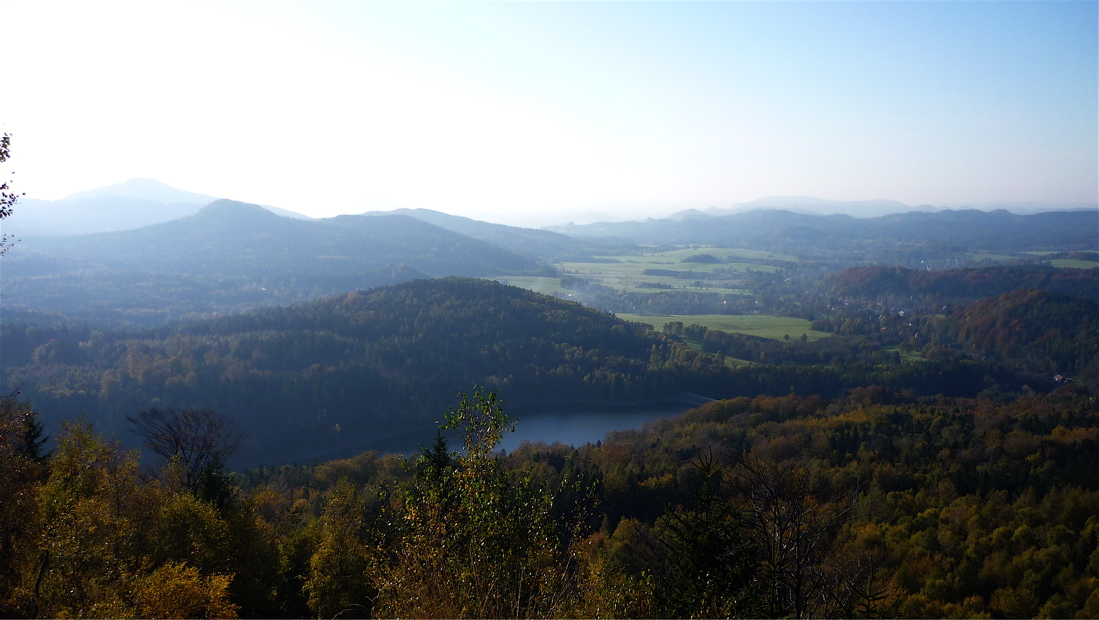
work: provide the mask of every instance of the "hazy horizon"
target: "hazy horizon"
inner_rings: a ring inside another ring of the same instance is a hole
[[[0,111],[0,131],[12,134],[12,157],[2,171],[27,198],[53,199],[137,177],[152,178],[186,191],[279,207],[315,217],[405,207],[519,225],[663,217],[687,209],[726,208],[775,195],[842,201],[888,200],[947,208],[998,203],[1099,203],[1099,51],[1096,2],[862,3],[276,3],[56,5],[48,2],[0,4],[13,56],[6,69],[13,88]]]
[[[1007,202],[947,204],[933,205],[910,205],[887,199],[860,201],[838,201],[825,198],[805,196],[767,196],[744,202],[695,210],[708,214],[721,215],[759,209],[778,209],[810,214],[841,214],[863,217],[920,210],[958,210],[973,209],[985,211],[1003,209],[1018,214],[1029,214],[1049,211],[1099,209],[1099,204],[1085,203]],[[633,217],[629,213],[607,214],[595,211],[567,213],[503,213],[485,218],[474,218],[491,223],[534,228],[548,228],[573,224],[579,225],[670,218],[682,211],[655,212]],[[57,199],[61,201],[78,200],[91,196],[109,195],[104,190],[122,188],[118,196],[142,197],[167,203],[176,202],[157,195],[162,186],[183,194],[198,194],[183,188],[174,188],[155,179],[140,177],[96,188],[88,188]],[[381,200],[364,205],[362,210],[347,213],[352,214],[393,211],[410,208]],[[243,197],[221,197],[207,196],[210,201],[225,199],[272,208],[277,212],[287,210],[279,205],[258,203]],[[451,215],[463,216],[443,208],[430,210]],[[35,205],[25,200],[21,203],[33,209]],[[27,212],[17,209],[17,216],[22,216]],[[332,217],[344,214],[334,214],[317,218]],[[28,196],[32,200],[45,200]]]

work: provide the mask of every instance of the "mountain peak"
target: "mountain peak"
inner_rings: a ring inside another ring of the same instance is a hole
[[[217,197],[181,190],[154,179],[139,177],[130,179],[116,184],[75,193],[63,198],[62,201],[81,201],[106,197],[115,197],[137,199],[163,203],[203,204],[214,201]]]

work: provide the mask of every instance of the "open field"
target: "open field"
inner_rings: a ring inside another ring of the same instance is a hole
[[[779,340],[788,335],[793,339],[805,334],[808,340],[816,340],[830,336],[830,333],[810,329],[810,321],[800,318],[765,315],[687,315],[645,316],[626,314],[617,314],[617,318],[651,325],[657,330],[662,330],[664,323],[679,321],[685,326],[696,324],[712,329],[733,333],[740,333]]]
[[[1054,259],[1049,261],[1053,267],[1062,268],[1085,269],[1090,269],[1099,267],[1099,262],[1074,259]]]
[[[993,253],[987,252],[972,252],[967,255],[972,260],[982,262],[1007,263],[1018,261],[1019,257],[1006,254]]]
[[[664,251],[656,251],[640,256],[631,256],[627,258],[645,261],[664,263],[668,262],[679,263],[688,258],[703,254],[707,254],[726,262],[749,262],[759,260],[765,260],[791,262],[797,262],[797,257],[765,251],[734,248],[724,248],[712,246],[692,246],[686,248]]]
[[[881,351],[890,352],[895,352],[899,354],[902,361],[906,362],[915,361],[922,361],[924,358],[917,353],[912,351],[903,352],[897,344],[889,347],[882,347]]]
[[[596,257],[599,262],[566,262],[555,265],[564,274],[589,279],[610,287],[628,292],[655,292],[662,288],[699,290],[717,293],[746,293],[737,286],[738,275],[750,272],[775,272],[779,267],[752,261],[775,261],[790,262],[797,259],[791,256],[761,251],[700,246],[639,255]],[[723,262],[712,263],[683,261],[689,258],[705,254]],[[680,276],[664,274],[645,274],[645,270],[661,270],[679,272]],[[729,277],[705,280],[701,278],[712,278],[712,274]],[[696,285],[701,280],[701,287]]]

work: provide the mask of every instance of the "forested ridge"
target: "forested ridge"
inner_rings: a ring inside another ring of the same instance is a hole
[[[978,299],[996,296],[1023,289],[1040,289],[1099,302],[1099,270],[1067,270],[1038,265],[1020,265],[1008,267],[987,267],[925,271],[901,267],[877,266],[851,268],[831,275],[824,280],[823,287],[833,295],[866,298],[882,297],[955,304],[961,301],[965,303]]]
[[[1074,372],[1094,366],[1099,354],[1099,302],[1038,290],[1022,290],[979,301],[959,309],[941,323],[944,336],[963,345],[968,350],[978,355],[1012,361],[1053,372]]]
[[[19,389],[53,421],[84,412],[104,431],[122,434],[125,416],[149,406],[208,407],[229,414],[249,437],[242,455],[265,455],[266,462],[301,458],[309,446],[351,445],[366,436],[435,421],[454,394],[475,384],[491,386],[522,408],[567,400],[623,403],[672,398],[726,372],[716,359],[666,339],[648,329],[573,303],[488,281],[451,278],[350,293],[287,308],[269,308],[230,317],[151,330],[108,332],[3,324],[4,386],[10,391]]]

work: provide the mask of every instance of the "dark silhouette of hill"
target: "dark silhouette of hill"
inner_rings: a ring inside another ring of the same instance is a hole
[[[380,217],[342,216],[321,220],[299,220],[277,216],[260,206],[220,199],[202,208],[196,215],[135,230],[26,242],[27,249],[92,261],[106,267],[160,272],[262,275],[343,275],[368,271],[394,264],[405,264],[431,275],[485,275],[533,271],[539,267],[533,259],[434,226],[411,217],[398,215]]]
[[[827,277],[823,284],[831,295],[862,299],[889,297],[934,300],[936,304],[951,303],[968,303],[981,298],[997,296],[1017,290],[1038,289],[1056,292],[1099,302],[1099,270],[1065,270],[1043,265],[1016,265],[933,271],[916,270],[893,266],[875,266],[851,268]]]
[[[4,259],[4,305],[9,308],[48,310],[82,318],[151,325],[169,320],[237,311],[256,306],[297,303],[327,295],[432,276],[484,276],[535,273],[542,268],[536,260],[483,241],[440,228],[407,215],[345,216],[320,220],[302,220],[280,217],[256,205],[219,199],[186,218],[129,231],[25,240]]]
[[[370,212],[363,214],[371,216],[407,215],[451,231],[489,242],[516,252],[551,260],[567,260],[590,256],[593,250],[593,244],[584,240],[545,230],[532,229],[496,224],[426,209],[399,209],[385,212]]]

